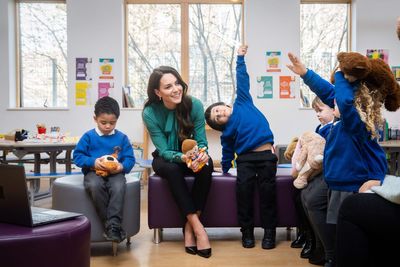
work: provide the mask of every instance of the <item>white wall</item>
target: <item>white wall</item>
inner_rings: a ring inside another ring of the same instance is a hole
[[[124,80],[124,23],[123,0],[67,0],[68,25],[69,101],[69,110],[22,110],[10,109],[10,99],[14,100],[15,77],[13,24],[13,0],[0,0],[0,60],[2,64],[0,75],[2,97],[0,99],[0,134],[17,128],[34,129],[37,122],[43,122],[50,126],[55,125],[60,126],[63,132],[69,132],[73,135],[80,135],[85,131],[94,126],[92,118],[93,107],[74,106],[74,88],[75,57],[91,57],[95,60],[101,57],[115,57],[115,89],[121,88]],[[288,61],[286,55],[289,50],[299,55],[299,0],[247,0],[245,4],[245,40],[249,47],[247,59],[248,70],[251,78],[252,94],[256,97],[256,76],[265,75],[264,55],[266,51],[278,50],[283,52],[283,69],[281,75],[291,75],[285,66]],[[396,39],[394,28],[396,19],[400,14],[400,4],[398,0],[377,1],[373,0],[353,0],[353,50],[365,53],[367,48],[382,48],[389,49],[389,64],[400,65],[400,41]],[[277,81],[274,85],[274,99],[253,99],[260,110],[265,113],[271,125],[277,144],[288,143],[292,137],[304,131],[314,129],[318,122],[313,110],[298,109],[298,80],[297,82],[297,98],[293,100],[281,99],[277,98],[278,92]],[[141,110],[123,109],[117,128],[127,133],[132,140],[140,142],[143,138],[143,128],[141,118]],[[220,158],[219,132],[208,131],[210,154],[215,159]],[[386,115],[391,124],[400,124],[400,111]],[[120,95],[112,95],[120,101]],[[93,86],[97,85],[97,80],[93,80]]]

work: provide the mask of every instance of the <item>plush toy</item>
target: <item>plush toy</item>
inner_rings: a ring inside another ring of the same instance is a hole
[[[347,78],[350,82],[359,81],[362,86],[358,86],[360,88],[365,86],[369,95],[380,103],[384,103],[385,108],[389,111],[396,111],[400,106],[400,86],[397,82],[389,66],[381,59],[371,59],[357,52],[340,52],[337,56],[340,70],[344,73],[346,80]]]
[[[111,173],[110,171],[116,170],[120,164],[118,160],[118,154],[120,150],[119,146],[114,148],[114,153],[110,155],[106,155],[102,156],[100,160],[101,160],[106,167],[107,169],[105,170],[95,169],[97,175],[104,177],[106,177],[110,175]]]
[[[187,156],[186,157],[186,164],[188,168],[190,168],[193,160],[194,161],[198,157],[199,153],[206,151],[207,148],[205,147],[199,149],[198,146],[197,141],[192,139],[185,139],[182,143],[182,153]],[[200,163],[198,167],[194,172],[197,172],[201,170],[205,164],[206,163]]]
[[[299,189],[305,188],[307,185],[309,180],[317,175],[322,172],[323,153],[325,145],[325,139],[318,134],[313,132],[305,132],[298,138],[294,138],[288,146],[284,154],[285,158],[292,161],[292,175],[295,179],[293,182],[294,186]]]

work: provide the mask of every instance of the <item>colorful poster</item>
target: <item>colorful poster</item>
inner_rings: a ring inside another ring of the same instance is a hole
[[[114,87],[114,84],[109,82],[99,82],[98,85],[98,99],[99,99],[105,96],[109,96],[109,89]]]
[[[269,99],[273,98],[273,77],[271,76],[261,76],[257,77],[257,98],[267,98]]]
[[[400,81],[400,66],[392,66],[391,69],[392,67],[392,71],[396,80],[399,81]]]
[[[372,59],[376,59],[380,58],[381,59],[386,63],[388,64],[388,53],[389,53],[387,49],[367,49],[366,57],[367,55],[367,57]]]
[[[77,106],[81,106],[88,105],[89,101],[88,100],[88,94],[89,96],[88,90],[91,86],[90,83],[86,82],[76,82],[75,87],[75,103]]]
[[[99,61],[100,67],[99,65],[100,76],[99,74],[99,79],[114,79],[113,71],[114,59],[112,58],[100,58]]]
[[[281,58],[281,52],[279,51],[267,51],[266,54],[266,64],[267,62],[266,71],[269,72],[280,72],[281,70],[280,66],[281,62],[280,56]]]
[[[90,58],[76,58],[76,80],[92,80],[92,75],[91,71],[92,59]]]
[[[288,99],[292,99],[295,98],[295,76],[280,76],[279,79],[279,92],[280,98]]]

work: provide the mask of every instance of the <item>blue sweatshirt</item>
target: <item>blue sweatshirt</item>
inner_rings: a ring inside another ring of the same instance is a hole
[[[273,135],[268,122],[264,115],[256,107],[253,102],[250,92],[249,76],[247,72],[245,63],[244,56],[238,56],[237,59],[236,73],[237,85],[237,96],[233,106],[232,114],[226,124],[221,136],[222,154],[222,158],[221,163],[223,172],[226,174],[231,167],[231,162],[234,158],[235,151],[238,155],[249,152],[266,143],[274,143]]]
[[[331,190],[356,192],[365,181],[373,179],[382,181],[385,176],[387,168],[387,163],[384,151],[379,145],[376,139],[371,139],[371,134],[366,127],[354,105],[354,94],[357,89],[358,84],[350,84],[344,77],[342,72],[335,73],[335,87],[311,70],[308,70],[303,78],[305,82],[310,88],[323,102],[333,108],[335,99],[341,115],[340,121],[332,124],[328,135],[324,153],[324,159],[323,163],[325,180]]]
[[[129,173],[133,167],[135,163],[135,159],[132,146],[127,136],[121,132],[115,129],[115,133],[111,135],[105,135],[101,136],[97,133],[95,129],[93,129],[86,132],[80,139],[77,145],[74,150],[73,156],[74,158],[74,162],[77,166],[82,168],[82,172],[85,174],[89,172],[91,168],[93,168],[95,164],[95,160],[100,157],[114,153],[114,147],[119,146],[121,149],[118,155],[118,160],[123,166],[123,173]]]

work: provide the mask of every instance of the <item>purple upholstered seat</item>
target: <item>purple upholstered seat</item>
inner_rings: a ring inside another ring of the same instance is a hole
[[[202,221],[206,227],[238,227],[236,207],[236,176],[225,175],[214,173],[211,186],[210,191],[205,209],[202,215]],[[182,227],[184,221],[180,214],[179,210],[170,193],[166,180],[158,176],[154,175],[149,177],[148,184],[148,223],[150,229],[155,229],[155,242],[160,242],[161,240],[159,229]],[[290,169],[284,168],[278,168],[277,177],[277,195],[278,217],[278,227],[293,227],[297,226],[297,221],[293,199],[294,189],[293,180],[290,174]],[[260,226],[258,195],[256,193],[254,208],[256,226]],[[186,177],[188,184],[191,188],[194,177]]]
[[[10,267],[20,267],[24,266],[37,267],[90,267],[90,222],[86,217],[81,216],[74,219],[32,228],[9,224],[0,223],[0,265]]]

